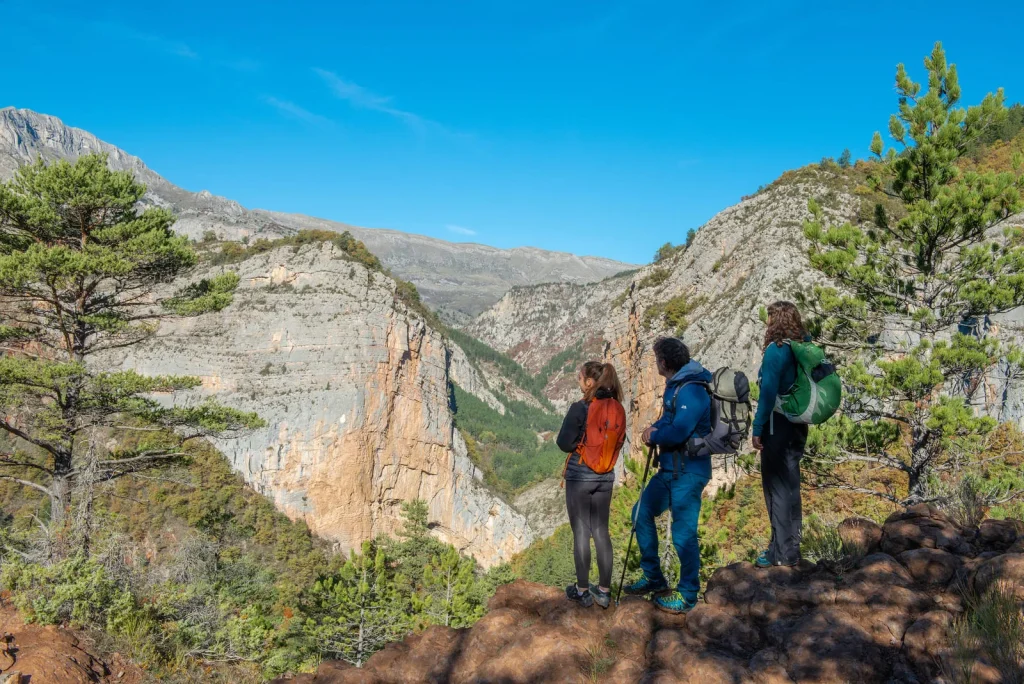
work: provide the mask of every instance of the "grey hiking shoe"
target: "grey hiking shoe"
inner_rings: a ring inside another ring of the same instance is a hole
[[[586,590],[581,593],[575,584],[572,584],[566,587],[566,595],[569,600],[579,603],[582,607],[589,607],[593,604],[594,600],[589,590]]]
[[[589,586],[589,591],[595,603],[606,610],[609,606],[611,601],[611,596],[610,591],[606,592],[601,590],[597,585],[591,584]]]

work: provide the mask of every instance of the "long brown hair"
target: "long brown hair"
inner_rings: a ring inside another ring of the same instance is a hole
[[[799,311],[793,303],[786,301],[778,301],[767,307],[768,323],[764,338],[763,350],[767,348],[770,344],[775,343],[781,346],[785,340],[801,341],[805,338],[806,334]]]
[[[588,361],[581,366],[580,373],[583,377],[594,380],[594,385],[586,391],[584,397],[586,401],[592,400],[600,389],[610,391],[615,399],[620,402],[622,401],[622,388],[615,367],[610,363],[604,363],[597,361]]]

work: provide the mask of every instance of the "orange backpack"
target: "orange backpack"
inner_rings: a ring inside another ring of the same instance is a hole
[[[626,418],[624,409],[620,402],[612,398],[591,400],[588,407],[586,433],[574,453],[579,454],[580,461],[596,473],[603,474],[613,470],[624,442],[626,427]]]

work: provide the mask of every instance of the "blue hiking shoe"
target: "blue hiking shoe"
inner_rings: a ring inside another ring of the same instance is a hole
[[[691,602],[687,600],[676,590],[671,593],[666,595],[656,597],[653,602],[655,606],[664,611],[674,614],[683,614],[687,613],[697,606],[697,600]]]
[[[669,588],[664,578],[657,580],[650,580],[645,576],[636,582],[623,588],[624,592],[629,595],[643,595],[665,591]]]
[[[761,552],[757,558],[754,563],[756,567],[761,568],[766,568],[773,567],[774,563],[772,561],[769,556],[769,552],[770,551],[766,550]]]

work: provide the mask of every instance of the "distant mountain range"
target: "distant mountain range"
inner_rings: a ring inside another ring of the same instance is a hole
[[[146,166],[143,161],[85,131],[67,126],[59,118],[11,107],[0,109],[0,180],[9,179],[20,165],[37,159],[74,159],[83,154],[107,152],[112,168],[133,170],[148,187],[147,202],[170,209],[179,217],[174,230],[198,240],[210,230],[221,239],[232,240],[285,237],[302,229],[319,229],[339,232],[347,230],[360,240],[397,276],[415,283],[426,303],[454,322],[465,322],[499,300],[511,287],[549,282],[585,283],[598,281],[634,266],[604,258],[573,255],[527,247],[504,250],[477,244],[454,243],[393,230],[363,228],[313,217],[246,208],[232,200],[203,191],[192,192],[176,186]]]

